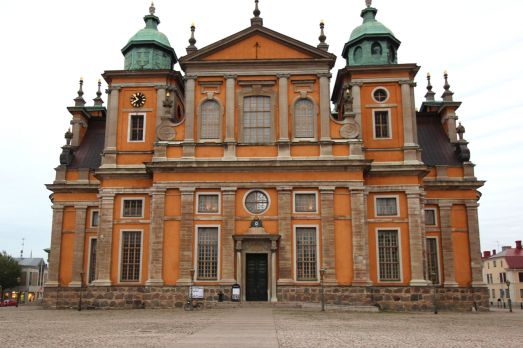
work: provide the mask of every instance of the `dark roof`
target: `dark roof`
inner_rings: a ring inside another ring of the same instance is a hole
[[[439,165],[459,165],[463,164],[459,160],[449,139],[442,126],[440,116],[436,113],[429,112],[431,113],[418,113],[416,118],[417,124],[418,141],[419,145],[422,149],[422,160],[425,164],[430,166]]]
[[[42,258],[13,258],[22,266],[27,266],[36,267],[41,266],[39,265],[43,263],[45,265],[44,259]]]
[[[82,140],[79,147],[75,152],[74,159],[68,167],[69,169],[84,168],[91,168],[96,169],[100,167],[101,163],[101,155],[104,149],[105,135],[105,118],[98,119],[93,118],[89,121],[89,125],[87,131]]]

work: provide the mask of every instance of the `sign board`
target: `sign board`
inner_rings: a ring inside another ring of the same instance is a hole
[[[204,298],[204,287],[200,286],[193,286],[192,289],[192,298]]]
[[[505,292],[502,288],[501,293],[502,298],[505,294]]]
[[[232,288],[232,300],[240,300],[240,288]]]

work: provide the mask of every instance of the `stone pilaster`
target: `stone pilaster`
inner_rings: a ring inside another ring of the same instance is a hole
[[[452,234],[451,219],[451,211],[452,203],[438,203],[439,207],[440,215],[441,235],[442,243],[442,248],[444,279],[445,279],[444,284],[445,287],[459,287],[455,279],[454,255],[453,248]]]
[[[324,283],[327,285],[339,285],[336,276],[335,251],[334,218],[334,193],[335,187],[320,187],[321,197],[321,204],[322,248],[322,265],[325,270]]]
[[[350,82],[349,84],[352,88],[351,93],[352,91],[353,101],[353,111],[356,115],[355,117],[355,121],[361,128],[362,122],[361,98],[361,87],[363,84],[363,82]],[[357,139],[361,139],[362,136],[361,131],[357,137]]]
[[[232,143],[236,143],[235,134],[235,87],[235,81],[238,75],[223,75],[226,80],[226,133],[225,142]]]
[[[321,128],[321,132],[320,141],[331,141],[330,132],[330,79],[333,75],[329,72],[323,72],[317,74],[320,79],[320,108]]]
[[[84,260],[86,219],[87,206],[75,206],[76,215],[75,226],[75,234],[73,255],[73,259],[72,280],[69,284],[69,287],[78,287],[82,286],[82,280],[80,272],[84,269]]]
[[[423,279],[427,280],[431,284],[432,282],[428,274],[427,251],[427,245],[426,228],[425,205],[425,199],[426,191],[422,191],[420,197],[420,206],[421,228],[421,232],[422,250],[423,270],[423,274],[424,278]]]
[[[237,189],[232,187],[222,188],[223,212],[222,240],[221,244],[222,260],[222,270],[221,274],[220,285],[232,285],[236,283],[236,278],[234,272],[235,243],[232,237],[235,233],[235,214],[236,192]]]
[[[53,209],[52,236],[51,234],[51,252],[49,256],[49,263],[48,278],[45,287],[56,287],[60,286],[59,280],[61,247],[63,218],[64,212],[64,207],[55,205],[51,208]]]
[[[191,281],[190,270],[193,266],[193,239],[194,233],[194,203],[195,187],[180,187],[181,195],[181,213],[180,236],[180,259],[179,278],[176,285],[183,286],[191,286]]]
[[[424,278],[423,244],[422,235],[421,216],[420,195],[420,191],[407,191],[406,194],[407,197],[408,211],[409,237],[410,251],[411,279],[409,285],[412,286],[427,286],[428,282]]]
[[[104,193],[103,188],[99,195],[100,199],[99,226],[97,237],[97,249],[96,272],[96,279],[91,284],[95,286],[112,286],[111,275],[112,245],[114,210],[115,193]]]
[[[82,119],[79,117],[74,117],[70,122],[71,126],[72,124],[72,129],[73,137],[71,141],[71,146],[75,147],[79,146],[80,142],[80,138],[81,128],[83,127],[87,127],[87,123]]]
[[[291,217],[292,207],[291,203],[292,187],[278,187],[278,231],[280,235],[279,250],[279,275],[277,283],[279,285],[288,285],[293,284],[292,275],[292,232]]]
[[[194,75],[185,75],[184,79],[186,80],[185,93],[186,91],[185,104],[185,140],[182,144],[183,150],[182,158],[187,159],[193,159],[195,156],[194,124],[195,122],[195,82],[198,76]]]
[[[277,241],[271,241],[271,271],[270,286],[271,292],[270,290],[271,295],[270,300],[272,302],[278,302],[277,295],[276,264],[276,263]]]
[[[148,279],[145,284],[147,286],[161,286],[164,284],[163,277],[163,255],[164,233],[165,200],[166,188],[154,187],[151,190],[151,217],[149,239],[149,250]]]
[[[468,232],[469,240],[469,246],[471,263],[472,281],[471,286],[477,287],[480,286],[485,287],[486,285],[484,282],[482,274],[482,264],[480,244],[479,226],[478,213],[478,209],[479,204],[475,203],[466,203],[467,215]]]
[[[404,154],[404,160],[406,164],[418,164],[417,151],[418,147],[415,142],[414,125],[413,127],[415,116],[413,113],[413,103],[411,89],[416,86],[416,83],[411,80],[403,80],[399,82],[401,86],[403,122],[404,134],[404,144],[403,148]]]
[[[350,190],[351,194],[351,211],[352,233],[353,263],[353,280],[351,284],[353,286],[371,286],[372,282],[370,279],[369,256],[368,235],[366,227],[367,222],[366,205],[366,195],[363,188],[353,188]]]
[[[154,86],[157,91],[157,95],[156,116],[156,127],[160,126],[162,122],[161,116],[163,116],[164,112],[163,102],[166,98],[166,90],[167,86]],[[176,103],[173,104],[176,105]]]
[[[109,86],[108,89],[109,93],[108,104],[108,108],[106,122],[105,143],[105,147],[103,152],[102,161],[102,167],[108,168],[112,168],[116,167],[116,157],[117,152],[116,145],[117,129],[118,125],[119,101],[119,95],[121,87],[115,86]]]
[[[279,81],[279,123],[280,127],[279,132],[279,141],[288,142],[290,141],[289,136],[288,119],[289,115],[288,96],[288,79],[290,78],[290,74],[277,74]]]

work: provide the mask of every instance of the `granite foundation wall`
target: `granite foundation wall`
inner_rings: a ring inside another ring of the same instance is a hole
[[[342,286],[325,286],[325,303],[339,305],[366,306],[377,306],[383,310],[402,311],[433,311],[434,287],[364,287]],[[159,287],[131,286],[112,286],[110,287],[83,287],[82,292],[82,308],[111,309],[166,308],[181,308],[188,299],[188,287],[167,286]],[[436,288],[438,310],[458,310],[469,311],[475,306],[478,311],[488,311],[489,305],[489,296],[487,288]],[[46,288],[42,305],[44,309],[77,308],[80,295],[80,288],[59,287],[57,288]],[[279,302],[294,302],[321,303],[321,286],[277,286],[277,297]],[[204,286],[204,298],[198,301],[210,304],[218,301],[219,293],[223,293],[223,301],[230,301],[231,287]]]

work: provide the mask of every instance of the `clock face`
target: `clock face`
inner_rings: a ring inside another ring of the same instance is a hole
[[[146,102],[146,98],[144,94],[138,92],[133,94],[130,99],[130,102],[133,107],[142,107]]]

